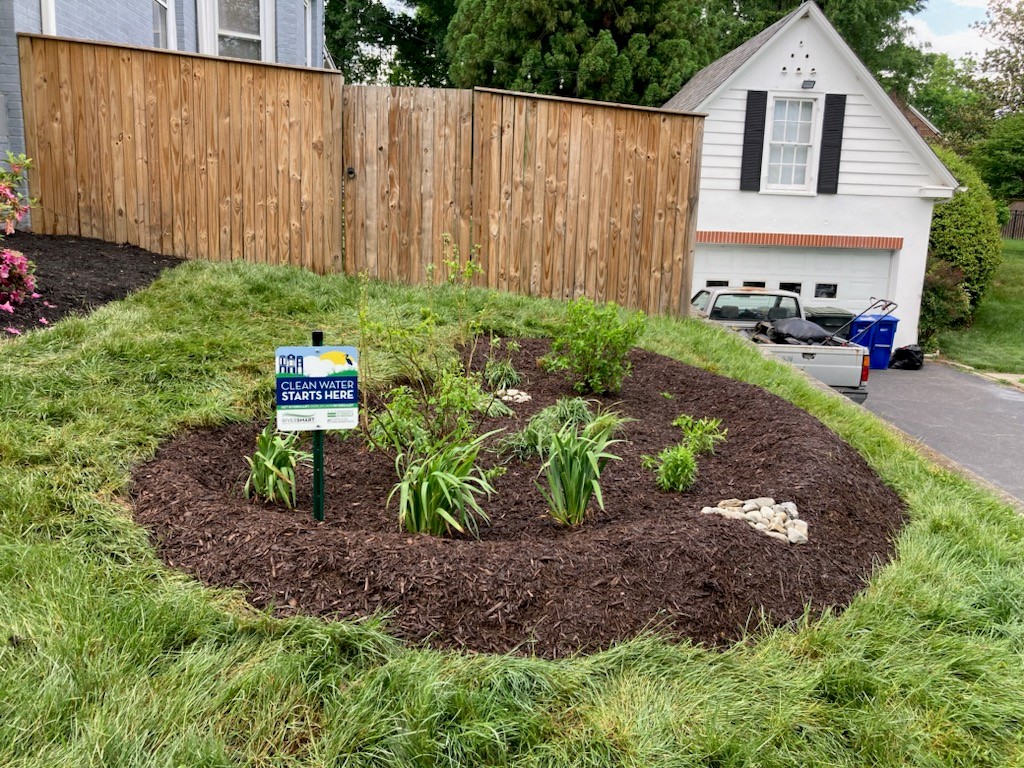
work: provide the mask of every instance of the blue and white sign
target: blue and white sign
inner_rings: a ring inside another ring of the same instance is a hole
[[[279,347],[276,351],[276,386],[277,428],[282,431],[309,431],[343,429],[351,429],[358,426],[358,352],[354,347],[340,346],[316,347]]]

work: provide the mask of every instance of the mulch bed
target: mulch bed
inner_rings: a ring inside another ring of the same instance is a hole
[[[903,517],[902,504],[850,447],[813,417],[763,390],[638,349],[631,354],[634,369],[617,398],[598,398],[636,420],[624,430],[628,442],[613,447],[623,460],[609,464],[602,479],[606,510],[594,509],[580,530],[567,530],[552,522],[534,482],[540,462],[514,463],[495,483],[498,493],[484,505],[493,522],[480,528],[480,539],[413,536],[398,530],[396,509],[385,504],[395,478],[389,458],[366,451],[358,437],[327,439],[327,521],[311,522],[308,474],[302,480],[298,511],[248,502],[241,496],[247,455],[262,424],[241,424],[183,434],[165,444],[152,461],[136,469],[133,486],[136,520],[148,529],[164,561],[212,585],[240,586],[253,604],[282,617],[302,613],[333,619],[386,614],[391,631],[410,642],[478,651],[534,653],[551,658],[601,649],[646,630],[715,646],[732,643],[764,617],[777,625],[850,602],[874,567],[888,560]],[[3,241],[36,262],[41,297],[0,318],[0,326],[25,331],[127,296],[181,261],[134,248],[85,239],[18,234]],[[729,436],[714,455],[700,458],[698,484],[688,493],[661,493],[640,458],[677,442],[681,434],[670,422],[682,412],[722,419]],[[796,503],[809,524],[810,543],[793,546],[764,536],[741,523],[698,513],[725,498],[763,496]],[[563,378],[540,371],[534,361],[548,349],[545,340],[525,340],[515,361],[533,401],[516,407],[518,419],[484,424],[516,430],[537,410],[570,393]]]
[[[14,308],[14,314],[0,313],[0,339],[18,334],[6,329],[23,332],[43,328],[70,314],[80,314],[108,302],[122,299],[130,293],[151,284],[162,271],[183,263],[180,259],[158,255],[130,245],[116,245],[97,240],[62,236],[46,236],[23,232],[4,237],[1,246],[22,252],[36,265],[37,291],[40,295],[38,299],[28,299]]]
[[[540,462],[512,463],[495,484],[498,493],[483,505],[491,520],[477,539],[410,535],[398,529],[396,507],[385,503],[395,479],[393,463],[385,456],[367,451],[358,435],[326,441],[327,506],[325,523],[312,522],[309,477],[302,479],[298,511],[248,502],[241,495],[246,471],[243,455],[252,452],[261,424],[241,424],[183,434],[167,444],[134,475],[136,521],[150,530],[162,558],[210,585],[241,586],[252,603],[279,616],[306,614],[337,619],[387,613],[389,630],[411,642],[477,651],[533,653],[552,658],[602,649],[646,630],[715,646],[731,643],[756,627],[762,616],[775,625],[850,602],[874,567],[888,560],[903,516],[901,503],[852,448],[813,417],[766,391],[645,351],[633,350],[633,372],[617,397],[597,399],[634,419],[614,450],[623,460],[610,463],[601,480],[606,510],[594,508],[582,528],[568,531],[551,520],[534,481]],[[687,493],[662,493],[640,458],[680,441],[681,432],[670,424],[682,412],[722,419],[729,437],[713,456],[700,457],[698,483]],[[757,496],[796,502],[811,531],[809,544],[792,545],[760,535],[744,523],[699,513],[725,499]],[[538,370],[535,362],[549,347],[544,340],[524,340],[514,362],[534,400],[516,407],[518,418],[487,421],[485,428],[519,429],[533,412],[571,393],[563,377]]]

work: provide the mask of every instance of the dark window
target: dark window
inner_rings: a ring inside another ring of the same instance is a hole
[[[820,283],[815,285],[815,298],[833,299],[837,297],[837,284],[822,284]]]
[[[838,183],[845,114],[846,96],[841,94],[826,94],[823,122],[817,192],[823,194],[837,194]]]
[[[761,178],[768,91],[748,91],[747,96],[744,132],[741,163],[740,191],[759,191],[761,187]]]
[[[779,286],[780,290],[787,291],[795,293],[801,293],[802,285],[801,283],[793,282],[780,282]]]
[[[765,288],[767,284],[763,281],[743,281],[743,287],[752,288]]]
[[[706,287],[724,287],[729,285],[729,281],[725,280],[706,280]]]

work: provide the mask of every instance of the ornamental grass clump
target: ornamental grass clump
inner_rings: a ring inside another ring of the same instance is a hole
[[[561,524],[574,527],[580,525],[584,520],[591,498],[595,498],[600,508],[605,509],[599,479],[608,461],[619,461],[620,457],[607,451],[610,446],[621,441],[611,437],[626,420],[613,413],[606,412],[580,430],[568,423],[551,437],[550,445],[545,450],[546,460],[539,473],[545,477],[546,485],[536,484],[548,505],[551,516]]]
[[[553,339],[550,353],[541,363],[549,370],[561,370],[567,373],[574,389],[581,394],[601,394],[618,392],[631,367],[627,355],[647,327],[643,312],[627,313],[623,316],[614,302],[598,306],[585,296],[568,303],[566,320]]]
[[[489,496],[495,491],[487,474],[475,465],[484,441],[494,433],[486,433],[465,444],[450,444],[439,448],[425,457],[401,452],[395,462],[396,472],[401,479],[393,488],[388,498],[389,505],[395,494],[399,495],[399,524],[410,533],[425,533],[437,536],[450,534],[454,531],[476,535],[478,530],[477,520],[490,521],[476,498],[483,495]]]
[[[591,422],[594,416],[587,402],[581,397],[560,398],[556,403],[543,409],[534,415],[523,429],[504,438],[499,445],[499,453],[512,456],[521,460],[526,460],[536,456],[542,456],[555,434],[565,426],[571,426],[576,429]]]
[[[298,433],[277,433],[269,422],[257,439],[257,448],[253,456],[244,457],[251,471],[243,489],[246,498],[256,497],[272,503],[282,503],[289,508],[293,508],[296,500],[296,470],[299,464],[312,462],[312,454],[299,449],[300,437]]]

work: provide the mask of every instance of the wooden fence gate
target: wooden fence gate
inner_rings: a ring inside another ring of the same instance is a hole
[[[18,35],[27,149],[38,165],[30,177],[31,194],[41,201],[33,216],[33,230],[131,243],[168,256],[297,265],[320,272],[364,272],[381,279],[417,283],[456,246],[463,261],[473,253],[483,267],[482,285],[529,295],[562,298],[584,295],[654,312],[687,312],[694,245],[703,117],[661,110],[498,91],[344,86],[339,73],[33,35]]]

